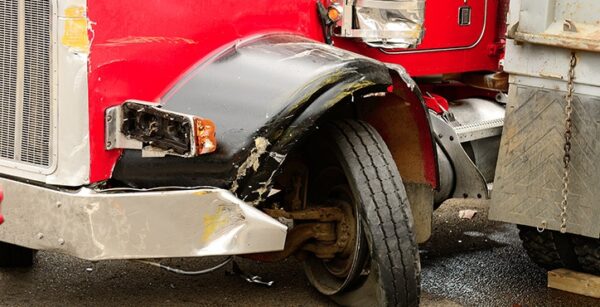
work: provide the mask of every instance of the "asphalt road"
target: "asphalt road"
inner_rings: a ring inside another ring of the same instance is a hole
[[[124,261],[113,261],[93,263],[53,253],[39,252],[38,261],[32,270],[0,270],[0,306],[79,306],[95,305],[110,306],[187,306],[191,305],[222,306],[252,305],[267,306],[329,306],[333,303],[311,288],[303,273],[301,265],[294,260],[276,264],[260,264],[240,259],[240,265],[243,270],[261,275],[266,280],[275,280],[275,287],[268,288],[246,283],[238,276],[226,276],[224,270],[200,277],[181,276],[139,263]],[[515,226],[487,221],[485,202],[454,201],[446,204],[434,214],[435,231],[432,239],[421,248],[423,276],[422,306],[600,306],[600,301],[546,288],[546,273],[530,262],[521,247]],[[170,265],[193,269],[202,268],[219,261],[219,259],[178,259],[165,262]],[[468,208],[479,212],[472,220],[458,219],[458,210]]]

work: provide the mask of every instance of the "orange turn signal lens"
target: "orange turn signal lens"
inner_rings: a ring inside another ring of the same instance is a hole
[[[214,152],[217,148],[215,124],[211,120],[199,118],[195,118],[194,121],[195,131],[196,151],[197,155],[200,155]]]
[[[338,8],[334,6],[330,6],[328,9],[328,11],[327,15],[330,20],[334,22],[336,22],[340,20],[342,16],[342,14]]]

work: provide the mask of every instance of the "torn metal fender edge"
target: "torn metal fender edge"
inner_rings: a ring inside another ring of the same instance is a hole
[[[161,101],[163,109],[186,114],[198,114],[212,120],[217,128],[218,150],[212,154],[193,158],[170,157],[156,158],[143,158],[139,152],[125,150],[113,171],[113,179],[135,187],[182,186],[214,186],[233,190],[242,198],[250,200],[249,193],[268,185],[270,179],[296,141],[308,132],[321,115],[349,95],[364,88],[377,86],[381,92],[392,83],[387,67],[380,62],[340,49],[296,35],[286,34],[269,34],[237,42],[209,59],[200,63],[181,79]]]
[[[88,260],[159,258],[233,255],[283,250],[287,233],[287,227],[239,199],[226,190],[213,188],[141,192],[132,190],[97,191],[86,188],[68,191],[51,189],[0,177],[0,184],[3,188],[5,197],[3,206],[6,222],[0,226],[0,241],[40,250],[54,251]]]
[[[345,98],[354,94],[357,91],[376,84],[365,80],[360,75],[353,78],[346,79],[330,88],[313,101],[303,113],[293,121],[278,140],[264,152],[263,158],[259,161],[260,167],[252,169],[252,175],[237,178],[231,189],[239,187],[235,190],[242,199],[255,205],[257,205],[264,200],[269,194],[272,184],[272,180],[279,168],[283,163],[287,154],[291,152],[295,146],[314,130],[318,128],[316,125],[318,120],[328,111],[334,106]]]
[[[323,115],[344,98],[353,95],[360,90],[373,86],[373,83],[366,82],[360,75],[355,78],[349,78],[337,84],[321,94],[288,128],[280,139],[267,150],[259,151],[265,154],[258,171],[254,169],[255,173],[236,185],[241,187],[237,194],[243,199],[257,205],[268,196],[274,176],[283,162],[283,158],[307,135],[316,128],[317,122]],[[419,130],[414,132],[419,134],[421,158],[419,162],[422,164],[424,176],[418,182],[426,183],[435,188],[439,181],[438,177],[437,160],[429,113],[416,82],[411,78],[403,67],[395,64],[389,64],[387,68],[394,86],[394,93],[404,101],[410,103],[412,116]]]

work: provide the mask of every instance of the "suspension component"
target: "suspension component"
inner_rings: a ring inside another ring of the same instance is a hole
[[[295,224],[288,234],[284,250],[279,252],[252,254],[246,255],[243,257],[265,262],[273,262],[282,260],[300,251],[307,251],[315,254],[318,258],[325,259],[330,259],[334,258],[336,254],[346,254],[351,253],[355,232],[353,226],[355,222],[351,211],[345,203],[339,202],[340,203],[321,205],[311,205],[311,207],[303,210],[293,211],[286,211],[282,209],[265,209],[264,212],[275,218],[293,219]]]

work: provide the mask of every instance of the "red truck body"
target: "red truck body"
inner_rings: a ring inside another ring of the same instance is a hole
[[[3,211],[7,219],[0,229],[0,256],[0,267],[33,265],[34,250],[51,250],[89,260],[134,259],[241,255],[263,261],[278,261],[298,253],[304,256],[308,280],[320,291],[344,304],[367,305],[418,305],[420,269],[417,243],[429,239],[433,208],[448,197],[488,197],[487,178],[493,177],[494,145],[503,125],[503,77],[494,75],[502,58],[506,0],[316,0],[239,2],[207,0],[57,0],[23,1],[0,1],[0,70],[0,136],[0,183],[6,194]]]
[[[167,5],[161,0],[108,1],[89,1],[87,10],[90,23],[89,30],[91,48],[88,71],[91,166],[90,183],[109,179],[115,164],[120,155],[119,151],[107,151],[104,147],[104,110],[128,99],[135,99],[158,102],[190,69],[201,63],[220,50],[249,37],[271,33],[288,33],[300,35],[317,41],[324,41],[322,27],[315,0],[277,2],[262,0],[249,2],[205,1],[172,1]],[[398,54],[389,54],[355,40],[334,38],[334,45],[384,62],[401,64],[411,76],[420,76],[475,71],[493,71],[497,69],[502,47],[498,27],[499,0],[472,1],[473,18],[469,27],[457,25],[457,8],[464,4],[464,0],[428,0],[425,5],[425,33],[422,44],[415,49],[395,50]]]

